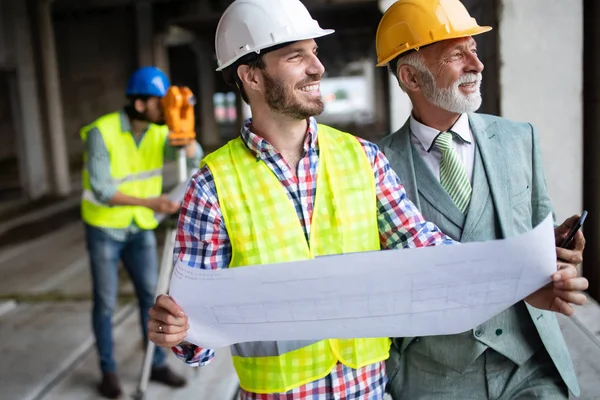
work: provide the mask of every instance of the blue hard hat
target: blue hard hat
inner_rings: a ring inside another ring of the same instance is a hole
[[[128,81],[126,91],[126,96],[151,96],[162,97],[166,94],[171,82],[159,68],[149,66],[140,68],[132,74]]]

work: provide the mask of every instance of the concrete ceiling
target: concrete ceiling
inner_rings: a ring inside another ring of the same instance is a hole
[[[374,52],[374,44],[375,34],[381,15],[375,0],[302,0],[316,20],[325,28],[335,29],[336,33],[319,40],[321,58],[330,71],[340,70],[347,63]],[[153,3],[154,28],[155,32],[167,32],[172,25],[189,31],[212,47],[217,24],[223,12],[234,0],[71,0],[55,0],[52,5],[55,15],[74,13],[87,13],[102,9],[118,7],[132,7],[139,3]]]
[[[311,0],[303,1],[313,16],[323,28],[335,29],[336,33],[318,40],[320,48],[320,57],[328,70],[333,73],[340,70],[348,63],[374,53],[375,34],[381,15],[376,2],[367,0]],[[166,8],[167,4],[156,5],[162,10],[157,13],[163,20],[156,24],[165,26],[175,25],[190,31],[212,47],[217,24],[224,9],[230,4],[232,0],[215,0],[213,5],[218,9],[211,9],[209,4],[205,2],[197,2],[191,7],[177,11],[172,7]]]
[[[83,0],[50,0],[55,10],[61,12],[72,10],[89,10],[114,7],[129,6],[139,3],[187,3],[199,9],[211,9],[215,11],[222,11],[234,0]],[[367,1],[376,1],[374,0],[301,0],[309,9],[333,5],[355,3],[359,3]]]

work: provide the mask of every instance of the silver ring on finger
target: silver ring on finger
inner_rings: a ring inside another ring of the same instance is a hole
[[[163,333],[163,324],[160,324],[158,328],[159,333]]]

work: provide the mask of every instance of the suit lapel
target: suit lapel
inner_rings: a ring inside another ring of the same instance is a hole
[[[392,142],[390,143],[388,151],[393,152],[394,170],[400,179],[400,181],[404,188],[409,199],[420,209],[420,204],[417,190],[417,186],[413,162],[413,156],[411,148],[409,121],[408,119],[404,126],[395,134]],[[392,158],[392,155],[388,155],[388,158]]]
[[[505,152],[506,147],[499,127],[495,121],[489,125],[477,114],[469,114],[470,125],[480,152],[481,158],[488,180],[488,185],[491,192],[498,218],[501,232],[503,237],[510,236],[512,232],[510,220],[511,216],[510,210],[509,185],[509,177],[507,174],[508,169],[504,157],[498,156]]]
[[[466,218],[465,224],[461,238],[461,242],[467,242],[471,240],[471,235],[482,217],[490,193],[485,170],[482,163],[478,146],[476,142],[475,155],[473,173],[473,188],[472,195]]]

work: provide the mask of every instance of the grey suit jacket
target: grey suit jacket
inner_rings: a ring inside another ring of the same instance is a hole
[[[541,222],[552,210],[546,186],[539,144],[535,130],[531,125],[484,114],[469,114],[469,120],[485,169],[498,220],[500,237],[507,237],[526,232]],[[409,121],[400,130],[384,138],[378,145],[389,160],[392,168],[398,175],[406,190],[407,195],[423,213],[426,219],[437,221],[441,230],[452,237],[454,232],[461,232],[461,237],[453,238],[462,241],[473,240],[471,234],[478,220],[469,214],[465,222],[465,216],[455,208],[447,207],[447,201],[439,201],[439,194],[431,189],[432,174],[423,172],[423,168],[415,168],[415,161],[412,157],[419,157],[411,144]],[[544,345],[569,389],[577,397],[580,392],[579,387],[570,356],[554,313],[540,310],[527,305],[529,313]],[[475,238],[481,240],[491,240],[496,238]],[[463,227],[462,232],[456,227]]]

